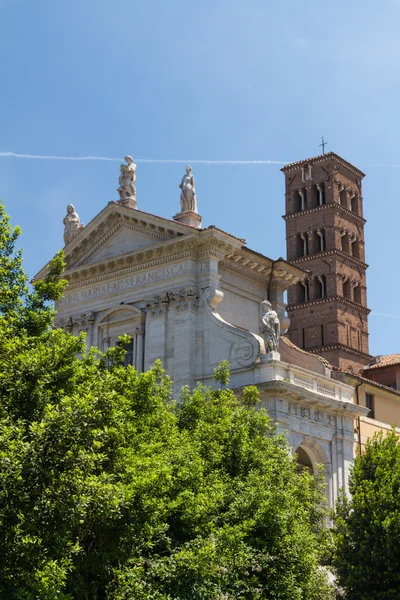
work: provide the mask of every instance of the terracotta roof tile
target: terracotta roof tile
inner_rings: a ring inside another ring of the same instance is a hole
[[[363,371],[368,371],[374,369],[383,368],[389,366],[400,365],[400,353],[396,353],[398,354],[394,354],[379,356],[376,357],[376,364],[368,365],[363,368]]]
[[[292,348],[300,352],[308,355],[318,359],[324,366],[330,369],[332,369],[333,368],[331,364],[324,358],[319,355],[308,352],[306,350],[302,349],[292,342],[289,338],[285,336],[281,336],[280,340],[284,342],[287,346]]]

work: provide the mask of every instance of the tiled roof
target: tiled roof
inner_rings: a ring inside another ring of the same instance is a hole
[[[335,153],[333,152],[328,152],[328,153],[288,164],[281,168],[281,171],[285,173],[291,171],[295,169],[299,166],[306,163],[310,164],[332,160],[337,163],[347,168],[361,178],[365,176],[363,172],[353,165]]]
[[[280,340],[285,343],[288,347],[292,348],[300,352],[308,355],[318,359],[326,367],[331,369],[333,368],[329,361],[319,355],[315,354],[313,354],[303,349],[302,349],[292,342],[289,338],[285,336],[281,336]]]
[[[400,365],[400,355],[399,353],[393,354],[382,356],[377,356],[376,358],[377,362],[375,364],[369,365],[363,368],[364,371],[368,371],[374,369],[383,368],[389,366]]]

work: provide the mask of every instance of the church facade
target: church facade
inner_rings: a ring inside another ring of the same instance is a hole
[[[56,324],[75,334],[85,331],[88,346],[96,346],[103,350],[117,343],[120,335],[129,334],[131,341],[127,348],[127,361],[139,371],[147,369],[159,358],[174,382],[174,392],[177,398],[182,385],[194,386],[198,382],[213,385],[213,371],[226,358],[231,366],[231,386],[238,390],[250,384],[258,387],[262,404],[281,430],[286,432],[291,446],[302,466],[313,469],[319,464],[324,465],[329,505],[333,505],[340,488],[347,487],[347,477],[354,450],[354,421],[367,413],[366,409],[353,403],[354,388],[350,382],[336,378],[327,360],[300,349],[285,335],[274,341],[265,329],[264,301],[268,300],[283,332],[288,328],[284,292],[303,283],[310,274],[302,266],[280,259],[274,260],[248,248],[245,241],[213,226],[203,228],[197,209],[193,174],[188,169],[181,183],[181,212],[171,219],[150,214],[136,208],[135,165],[127,160],[131,175],[121,171],[119,201],[111,202],[84,228],[72,205],[65,219],[65,258],[67,265],[65,276],[69,283],[64,296],[57,306]],[[36,279],[44,278],[47,266],[37,274]]]

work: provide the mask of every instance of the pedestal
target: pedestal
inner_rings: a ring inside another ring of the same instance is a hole
[[[263,355],[260,356],[260,362],[265,363],[276,361],[280,361],[281,359],[280,353],[276,351],[272,351],[267,354]]]
[[[135,197],[126,197],[128,198],[121,199],[116,202],[120,204],[122,205],[133,209],[137,209],[137,202]]]
[[[202,216],[197,213],[193,211],[184,211],[173,216],[174,220],[183,224],[189,225],[196,228],[202,228]]]

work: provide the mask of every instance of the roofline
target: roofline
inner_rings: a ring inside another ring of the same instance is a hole
[[[364,173],[352,164],[333,152],[328,152],[328,153],[305,159],[296,162],[290,163],[286,165],[280,169],[283,173],[287,173],[296,170],[300,166],[305,163],[310,164],[314,164],[331,160],[343,166],[361,178],[365,177]]]
[[[385,364],[376,363],[371,365],[367,365],[363,367],[363,371],[367,371],[371,370],[374,371],[387,368],[399,366],[400,364],[400,360],[397,360],[396,362]]]
[[[348,372],[333,366],[333,370],[349,377],[354,378],[361,382],[363,384],[367,384],[382,389],[387,392],[395,394],[396,396],[400,396],[400,390],[395,390],[395,389],[375,381],[369,379],[353,373]]]
[[[299,277],[303,278],[309,275],[309,271],[297,266],[281,257],[276,259],[272,259],[269,257],[246,246],[242,246],[242,250],[249,252],[257,256],[265,259],[269,261],[275,265],[279,263],[284,264],[287,269],[292,273],[296,272]]]

